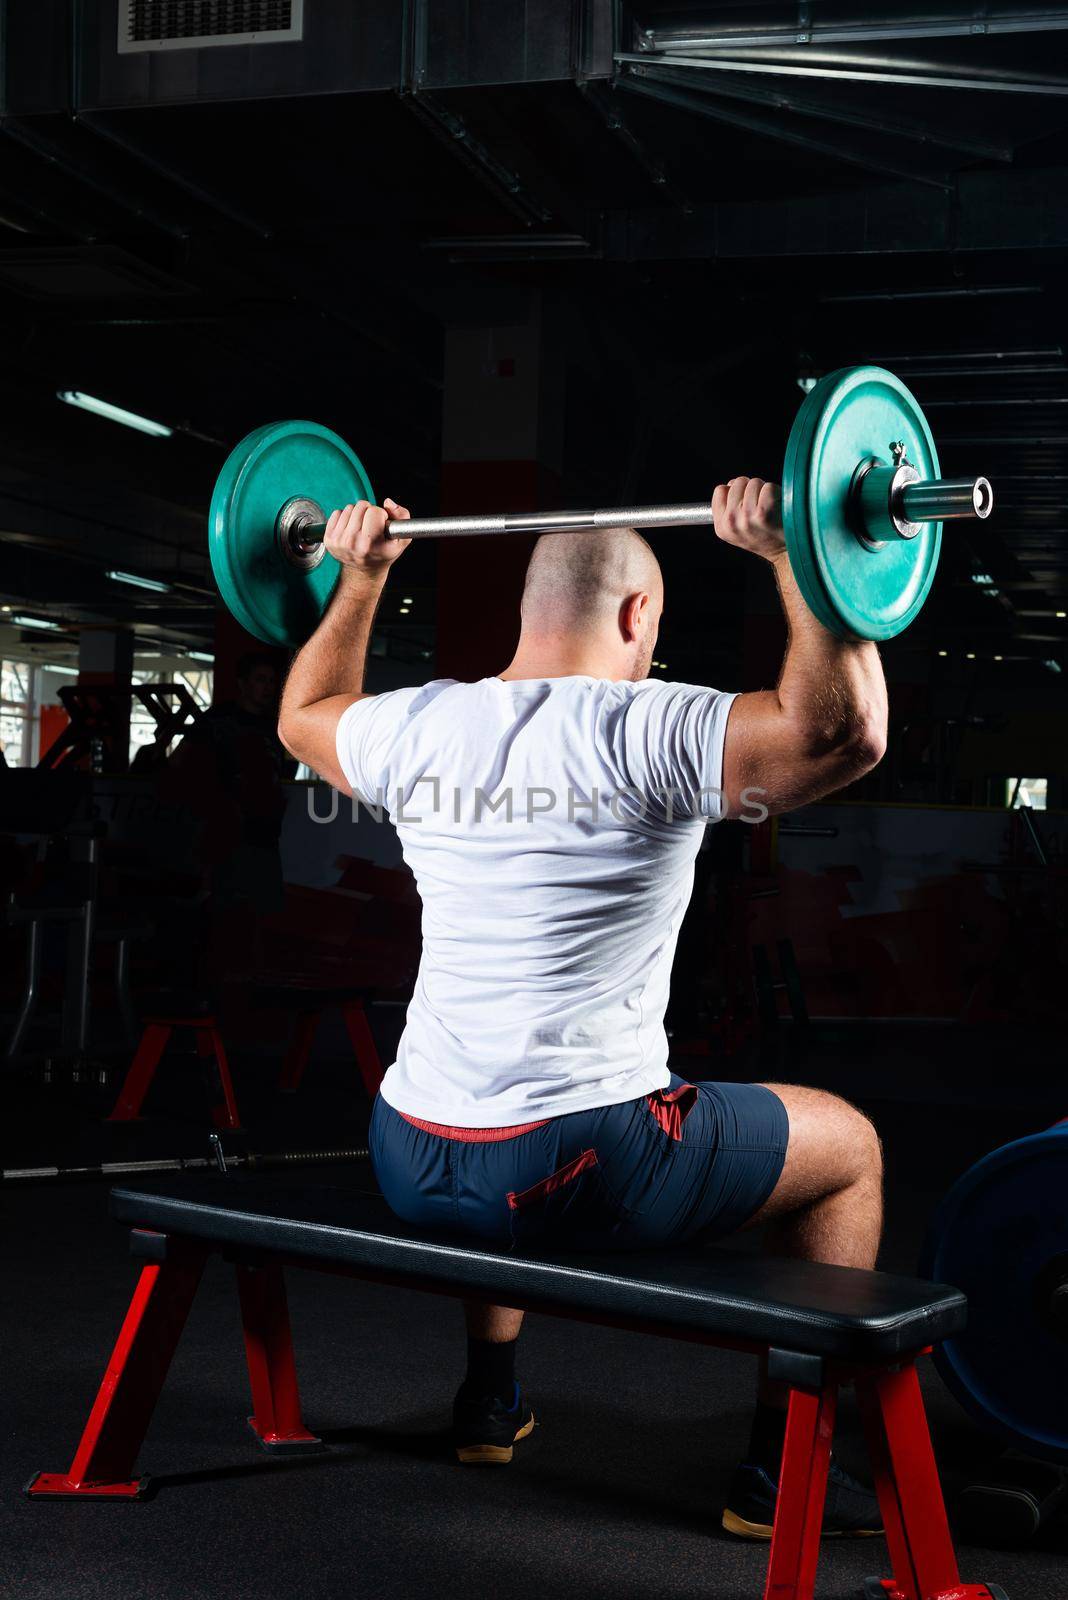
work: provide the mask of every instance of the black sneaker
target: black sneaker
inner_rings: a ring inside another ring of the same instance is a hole
[[[534,1415],[515,1384],[513,1403],[509,1409],[498,1397],[469,1396],[463,1385],[454,1400],[453,1421],[453,1441],[458,1461],[464,1464],[503,1465],[511,1462],[514,1442],[528,1436],[535,1426]]]
[[[764,1469],[751,1463],[743,1462],[736,1469],[728,1495],[728,1503],[722,1515],[722,1525],[725,1530],[740,1537],[757,1540],[770,1539],[772,1535],[778,1489],[777,1484]],[[867,1537],[883,1533],[883,1527],[876,1497],[872,1491],[847,1473],[833,1459],[830,1464],[822,1528],[822,1536]]]

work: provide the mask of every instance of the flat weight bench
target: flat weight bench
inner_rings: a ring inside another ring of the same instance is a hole
[[[111,1190],[111,1215],[132,1228],[132,1251],[144,1262],[132,1301],[69,1473],[35,1475],[25,1490],[32,1498],[137,1499],[145,1494],[149,1479],[136,1476],[137,1457],[207,1258],[216,1251],[235,1264],[254,1409],[249,1423],[264,1448],[282,1453],[324,1448],[302,1420],[283,1275],[287,1265],[490,1302],[768,1356],[769,1375],[790,1387],[790,1407],[764,1600],[812,1600],[836,1402],[842,1383],[856,1385],[893,1569],[893,1579],[870,1579],[864,1593],[871,1600],[1002,1600],[1000,1589],[960,1583],[914,1363],[934,1342],[961,1330],[965,1321],[965,1297],[954,1288],[878,1273],[708,1249],[634,1254],[524,1256],[418,1233],[395,1219],[381,1198],[359,1191],[354,1173],[340,1170],[335,1182],[313,1186],[296,1176],[205,1175]]]

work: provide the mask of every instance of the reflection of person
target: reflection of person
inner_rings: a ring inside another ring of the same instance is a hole
[[[491,1242],[645,1248],[678,1239],[711,1238],[766,1220],[779,1253],[826,1263],[872,1267],[881,1228],[881,1153],[871,1122],[839,1097],[791,1085],[683,1081],[670,1072],[663,1020],[673,953],[706,823],[790,810],[840,787],[877,763],[886,739],[886,690],[875,645],[837,638],[806,607],[789,568],[775,485],[740,478],[717,488],[712,505],[717,536],[771,563],[789,625],[789,644],[776,690],[738,695],[648,678],[663,605],[663,577],[649,544],[627,527],[541,537],[527,569],[517,655],[501,674],[468,684],[446,680],[375,696],[362,689],[371,624],[390,565],[407,544],[384,531],[403,508],[349,507],[331,517],[324,540],[343,572],[318,630],[295,658],[282,700],[280,732],[288,747],[341,789],[390,806],[423,899],[424,954],[401,1045],[374,1105],[370,1140],[377,1178],[392,1209],[415,1224],[459,1226]],[[520,1311],[469,1305],[468,1372],[454,1410],[459,1460],[505,1462],[534,1421],[513,1377]],[[785,1393],[763,1377],[747,1459],[733,1481],[723,1526],[751,1537],[770,1537],[785,1424]],[[880,1526],[875,1497],[834,1465],[823,1527],[829,1532],[860,1533]]]
[[[272,732],[278,704],[280,682],[278,669],[272,658],[264,653],[248,652],[238,661],[236,691],[233,707],[235,713],[241,717],[270,723]]]
[[[212,706],[186,734],[168,761],[160,783],[163,797],[190,810],[201,825],[196,854],[208,877],[212,926],[210,962],[226,973],[239,961],[245,968],[255,963],[259,940],[258,917],[282,909],[282,872],[279,842],[286,801],[281,780],[295,768],[276,736],[276,717],[281,674],[269,655],[250,651],[238,661],[235,697]]]

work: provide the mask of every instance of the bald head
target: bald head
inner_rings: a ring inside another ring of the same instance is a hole
[[[647,541],[631,528],[617,528],[540,536],[527,569],[522,601],[523,624],[540,632],[581,629],[615,621],[619,607],[629,596],[645,592],[661,606],[663,589],[659,564]]]
[[[637,679],[647,675],[663,603],[663,583],[659,564],[647,541],[631,528],[616,528],[543,535],[537,542],[527,570],[521,606],[523,638],[556,639],[564,649],[593,649],[605,654],[608,676]]]

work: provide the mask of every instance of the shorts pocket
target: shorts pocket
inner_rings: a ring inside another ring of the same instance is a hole
[[[646,1097],[647,1107],[660,1128],[673,1140],[681,1142],[683,1125],[697,1103],[699,1091],[695,1085],[685,1083],[671,1089],[660,1089]]]
[[[507,1193],[513,1243],[523,1247],[547,1243],[561,1247],[598,1248],[611,1244],[618,1233],[630,1222],[632,1213],[616,1198],[605,1182],[595,1149],[586,1150],[527,1189]]]

